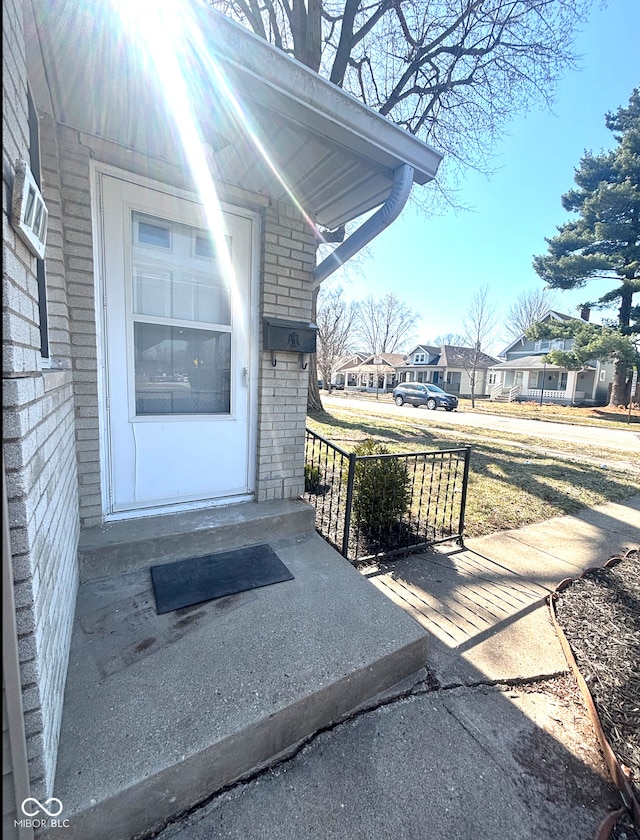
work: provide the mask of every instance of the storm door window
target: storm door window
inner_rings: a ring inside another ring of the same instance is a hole
[[[231,413],[231,299],[229,285],[223,276],[212,240],[207,234],[185,225],[132,212],[132,305],[136,415],[227,414]]]
[[[171,250],[171,225],[161,220],[139,214],[135,214],[134,223],[135,236],[138,243],[142,245],[154,246],[162,249]]]
[[[136,413],[140,415],[159,414],[230,413],[231,334],[213,331],[193,329],[146,323],[134,323],[136,386]]]

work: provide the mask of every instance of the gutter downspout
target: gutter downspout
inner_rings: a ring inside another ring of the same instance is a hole
[[[313,291],[317,289],[324,280],[377,236],[397,218],[404,207],[409,197],[413,183],[414,168],[405,162],[394,171],[393,186],[387,199],[377,212],[368,219],[316,267],[313,273]]]

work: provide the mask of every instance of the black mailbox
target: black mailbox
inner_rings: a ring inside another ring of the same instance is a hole
[[[264,350],[283,351],[305,354],[316,352],[316,340],[318,328],[313,323],[264,318],[263,323],[263,332]]]

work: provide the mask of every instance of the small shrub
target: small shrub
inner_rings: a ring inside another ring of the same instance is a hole
[[[320,480],[321,476],[319,467],[314,466],[310,463],[306,464],[304,469],[305,487],[305,492],[314,494],[319,492],[320,485]]]
[[[401,458],[386,458],[367,461],[358,461],[355,468],[353,502],[353,514],[356,524],[361,527],[387,530],[401,521],[410,501],[409,478],[405,460]],[[386,446],[376,443],[370,438],[354,448],[355,455],[378,455],[389,454],[389,450]]]

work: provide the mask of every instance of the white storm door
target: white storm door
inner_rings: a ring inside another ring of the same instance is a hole
[[[250,467],[251,403],[251,304],[252,219],[224,211],[217,231],[209,231],[203,207],[196,202],[102,174],[105,315],[106,409],[108,428],[108,477],[110,485],[110,513],[244,495],[252,492],[253,472]]]

